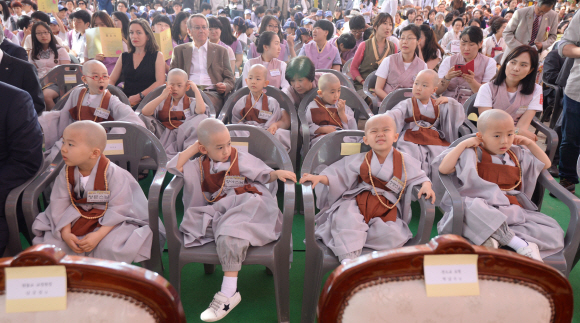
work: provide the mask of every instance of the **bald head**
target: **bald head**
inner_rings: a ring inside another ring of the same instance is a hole
[[[491,109],[483,112],[478,118],[477,124],[478,132],[483,133],[491,127],[489,126],[496,125],[507,123],[504,121],[508,121],[513,125],[514,121],[510,114],[509,114],[503,110],[497,109]]]
[[[419,72],[416,77],[416,80],[426,80],[430,81],[433,85],[433,86],[437,87],[439,83],[439,78],[437,72],[431,69],[427,69]]]
[[[173,68],[175,69],[170,70],[168,74],[168,80],[171,78],[180,77],[185,84],[189,78],[188,74],[184,71],[183,70],[178,68]]]
[[[78,141],[83,142],[92,149],[96,148],[100,149],[101,153],[105,150],[107,142],[107,135],[105,129],[99,124],[95,122],[87,120],[82,121],[78,121],[71,124],[65,128],[65,131],[75,131],[75,137]]]
[[[337,84],[337,82],[340,86],[340,81],[337,76],[331,73],[325,73],[319,78],[318,85],[319,89],[322,91],[326,90],[331,84]]]
[[[390,115],[386,114],[380,114],[372,116],[370,119],[368,119],[365,125],[365,130],[364,128],[365,134],[366,134],[368,130],[374,127],[382,127],[387,126],[392,128],[396,131],[396,124],[394,120]]]
[[[228,132],[226,127],[221,120],[216,119],[212,118],[208,118],[200,122],[197,128],[197,132],[198,138],[199,143],[205,146],[210,145],[211,139],[215,134],[223,132]]]
[[[90,75],[94,73],[98,73],[107,72],[106,66],[101,62],[93,59],[88,61],[83,64],[82,70],[84,75]]]
[[[253,64],[249,70],[248,75],[261,75],[265,78],[267,78],[268,71],[266,67],[264,65],[260,64]]]

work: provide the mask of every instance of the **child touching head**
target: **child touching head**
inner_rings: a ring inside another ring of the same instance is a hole
[[[105,65],[101,62],[97,60],[90,60],[83,64],[82,71],[83,72],[82,81],[87,84],[89,90],[89,94],[94,95],[103,94],[106,89],[108,85],[109,75]]]
[[[413,96],[420,101],[425,105],[429,103],[431,97],[435,94],[440,82],[437,72],[430,69],[422,70],[422,71],[418,73],[413,84],[412,91]],[[448,98],[444,96],[441,96],[434,102],[438,105],[448,102]]]
[[[80,172],[84,176],[88,176],[106,148],[107,137],[105,129],[97,123],[85,120],[75,122],[66,127],[63,134],[63,144],[61,148],[61,154],[66,165],[70,167],[78,167]]]
[[[341,85],[340,81],[336,75],[330,73],[326,73],[321,76],[318,82],[319,90],[316,92],[324,104],[332,105],[336,105],[338,115],[340,119],[343,124],[348,124],[348,119],[345,111],[346,101],[340,99],[341,89]],[[314,133],[321,133],[325,134],[333,132],[338,129],[334,126],[322,126]]]

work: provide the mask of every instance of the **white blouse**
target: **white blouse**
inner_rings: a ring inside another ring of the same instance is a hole
[[[56,66],[61,65],[60,61],[66,61],[70,62],[70,57],[68,53],[65,48],[61,47],[58,50],[58,60],[56,63],[53,51],[49,49],[45,51],[41,51],[38,55],[39,59],[32,59],[32,57],[29,57],[29,62],[35,65],[37,69],[39,79],[43,78],[50,70]]]

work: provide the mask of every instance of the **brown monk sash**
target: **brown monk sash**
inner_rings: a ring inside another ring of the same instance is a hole
[[[70,185],[69,194],[72,203],[75,208],[81,215],[81,216],[74,224],[71,229],[71,233],[77,236],[82,236],[94,231],[96,228],[101,226],[97,220],[104,215],[107,209],[103,210],[94,208],[88,211],[77,207],[78,204],[88,204],[87,198],[82,198],[78,199],[74,193],[75,181],[74,173],[75,167],[71,167],[67,166],[66,168],[68,183]],[[109,159],[102,153],[99,161],[94,183],[94,191],[107,191],[108,189],[105,176],[109,163]]]
[[[379,217],[385,222],[390,221],[396,221],[397,217],[397,206],[395,206],[390,209],[384,206],[379,200],[379,198],[385,199],[385,204],[390,207],[394,205],[385,198],[378,195],[374,196],[369,189],[358,194],[356,197],[357,204],[361,213],[364,217],[366,223],[368,223],[372,218]],[[400,152],[393,148],[393,176],[402,179],[402,156]],[[369,167],[365,161],[363,161],[360,167],[359,183],[363,181],[372,186],[369,175]],[[383,181],[373,175],[373,182],[375,186],[386,191],[392,191],[386,186],[389,181]],[[373,152],[372,150],[366,153],[366,157],[369,161],[369,166],[372,160]]]
[[[158,117],[160,122],[167,128],[171,130],[176,129],[183,123],[181,120],[186,120],[186,117],[184,111],[171,111],[172,105],[172,97],[168,96],[164,103],[163,107],[161,111],[159,111]],[[190,99],[186,94],[183,99],[183,110],[188,109],[190,105]]]
[[[440,138],[439,132],[428,127],[424,127],[417,124],[417,120],[425,121],[431,124],[431,126],[435,123],[439,116],[439,107],[435,104],[435,100],[431,98],[431,102],[433,106],[436,117],[432,118],[422,115],[418,106],[416,98],[412,97],[413,111],[413,116],[405,119],[405,123],[416,123],[420,130],[414,131],[408,129],[405,133],[404,140],[406,141],[415,143],[419,145],[426,145],[449,146],[450,143]]]
[[[317,104],[319,108],[311,108],[310,110],[313,123],[314,123],[321,127],[330,125],[342,128],[343,126],[341,122],[339,117],[337,108],[329,108],[323,103],[322,99],[317,96],[314,100]],[[320,136],[324,134],[316,134],[315,138]]]
[[[497,184],[501,190],[509,190],[513,189],[517,190],[521,190],[521,183],[520,179],[521,174],[520,167],[493,163],[491,156],[488,152],[481,148],[482,155],[481,156],[481,162],[477,162],[477,170],[478,174],[483,180]],[[515,195],[506,195],[512,205],[521,205],[517,200]],[[510,149],[506,152],[509,154],[513,161],[517,161],[515,154]],[[477,149],[476,154],[477,156]]]
[[[75,121],[86,120],[91,120],[98,123],[104,121],[115,121],[111,115],[106,119],[101,118],[94,115],[96,109],[88,106],[82,106],[82,102],[86,93],[88,89],[87,88],[83,88],[80,93],[78,99],[77,105],[69,110],[71,116]],[[103,96],[99,107],[103,109],[108,110],[109,102],[112,96],[109,91],[106,91]]]
[[[208,192],[213,194],[221,189],[225,184],[226,171],[222,171],[215,174],[210,174],[210,160],[206,155],[202,161],[203,172],[202,185],[201,183],[202,192]],[[226,175],[235,176],[240,176],[238,162],[237,155],[238,153],[236,149],[232,147],[230,159],[233,163],[228,174]],[[250,184],[245,185],[234,189],[237,195],[245,193],[252,193],[262,195],[262,193],[256,188]],[[212,202],[216,202],[227,195],[219,196]]]
[[[240,122],[244,120],[257,122],[263,124],[269,120],[261,119],[259,117],[259,110],[254,108],[252,104],[252,99],[251,101],[252,94],[250,93],[247,97],[245,107],[242,109],[241,114],[243,116]],[[268,106],[268,102],[266,94],[262,94],[262,109],[260,110],[266,111],[270,111]]]

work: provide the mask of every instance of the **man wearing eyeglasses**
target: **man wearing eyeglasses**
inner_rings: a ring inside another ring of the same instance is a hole
[[[359,45],[364,41],[363,36],[364,32],[367,27],[364,17],[360,15],[358,15],[351,18],[348,22],[350,30],[349,32],[355,37],[356,43],[355,47],[345,52],[341,53],[341,58],[345,61],[347,61],[355,56],[356,51]]]
[[[212,102],[218,114],[224,104],[224,96],[232,90],[234,85],[234,76],[230,64],[227,50],[223,46],[209,42],[209,26],[207,18],[200,14],[194,14],[189,19],[187,23],[188,32],[193,37],[193,42],[182,44],[174,48],[170,69],[179,68],[189,74],[189,79],[199,86],[209,97]]]
[[[529,45],[536,48],[540,52],[548,48],[555,42],[557,37],[558,15],[552,8],[553,8],[557,0],[538,0],[533,6],[519,9],[515,13],[505,29],[503,34],[507,47],[503,55],[502,63],[512,50],[517,47],[523,45]]]

